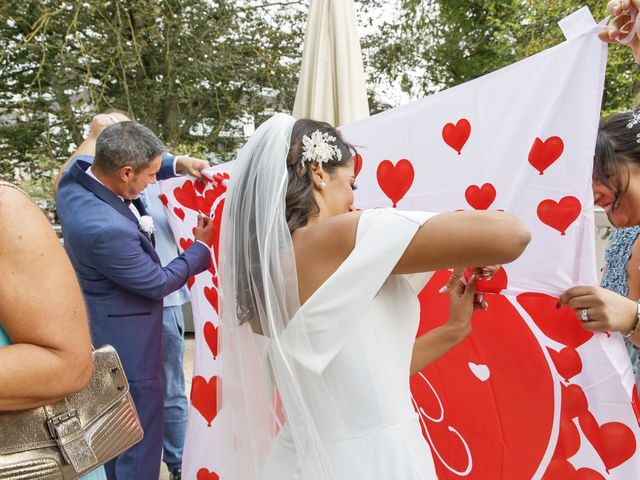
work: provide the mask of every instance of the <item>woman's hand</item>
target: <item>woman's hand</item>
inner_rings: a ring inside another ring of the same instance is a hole
[[[626,334],[633,328],[637,313],[637,304],[632,300],[600,287],[584,286],[578,286],[566,290],[559,298],[559,306],[567,305],[576,311],[576,317],[582,321],[582,325],[586,330],[598,332],[614,331]]]
[[[477,296],[475,291],[476,285],[476,278],[473,274],[465,284],[462,276],[463,270],[454,270],[447,284],[447,289],[449,293],[450,305],[449,319],[445,325],[460,341],[466,337],[471,331],[471,318],[474,310],[482,307],[483,300],[481,296]]]
[[[636,63],[640,64],[640,27],[640,16],[635,17],[635,23],[631,14],[634,9],[636,14],[640,7],[640,0],[610,0],[607,6],[607,10],[608,14],[614,17],[605,30],[599,33],[598,36],[601,40],[608,43],[621,44],[623,43],[630,47]],[[636,32],[629,41],[620,41],[628,35],[634,24],[636,28]]]

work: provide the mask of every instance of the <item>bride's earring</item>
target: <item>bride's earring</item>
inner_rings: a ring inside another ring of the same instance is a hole
[[[323,181],[321,181],[319,185],[320,188],[323,189],[326,187],[326,183]]]

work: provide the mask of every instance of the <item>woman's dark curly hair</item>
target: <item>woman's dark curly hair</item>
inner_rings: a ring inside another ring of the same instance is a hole
[[[331,135],[337,139],[332,143],[339,148],[342,153],[342,159],[334,158],[322,164],[322,168],[330,175],[340,166],[350,165],[356,152],[355,148],[343,140],[339,132],[328,123],[306,119],[300,119],[295,122],[292,131],[290,149],[287,156],[288,184],[285,201],[286,205],[286,218],[290,233],[306,225],[309,217],[319,214],[319,207],[313,194],[313,187],[312,172],[309,162],[302,163],[303,145],[303,137],[312,135],[316,130]]]
[[[603,119],[600,123],[596,143],[594,161],[593,178],[614,192],[615,196],[611,211],[615,209],[621,198],[627,191],[631,164],[640,167],[640,146],[638,134],[640,134],[640,125],[635,122],[634,112],[629,111],[615,113]]]

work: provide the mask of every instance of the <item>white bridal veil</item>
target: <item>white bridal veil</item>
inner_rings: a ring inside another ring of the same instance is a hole
[[[304,477],[320,480],[335,480],[327,453],[326,432],[340,433],[343,423],[331,400],[319,405],[313,398],[332,399],[324,384],[317,375],[295,360],[293,352],[311,348],[305,328],[287,328],[299,308],[296,267],[291,237],[285,217],[285,197],[288,181],[286,159],[289,149],[294,118],[283,114],[277,114],[260,126],[239,153],[232,172],[225,202],[220,239],[220,263],[221,311],[220,355],[222,384],[218,402],[221,432],[225,434],[213,448],[223,449],[220,478],[236,480],[259,479],[275,435],[286,425],[280,440],[296,451],[298,473],[304,472]],[[350,447],[341,441],[341,449]],[[304,381],[314,375],[314,382]]]

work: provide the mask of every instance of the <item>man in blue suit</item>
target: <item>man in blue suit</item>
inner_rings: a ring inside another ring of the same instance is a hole
[[[150,130],[133,122],[119,122],[105,128],[96,139],[95,159],[79,156],[64,174],[60,182],[56,198],[67,251],[74,266],[86,300],[95,345],[112,344],[118,352],[130,382],[130,388],[145,431],[144,440],[106,465],[107,475],[110,479],[131,480],[156,480],[159,475],[163,422],[163,388],[160,375],[162,359],[162,300],[167,294],[180,288],[189,277],[208,269],[211,259],[212,223],[203,218],[199,219],[193,245],[163,268],[155,251],[153,232],[147,225],[148,215],[138,195],[150,183],[185,172],[195,174],[206,165],[188,157],[173,157],[166,154],[166,148]]]

